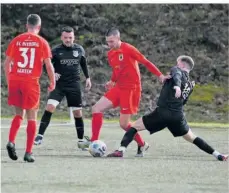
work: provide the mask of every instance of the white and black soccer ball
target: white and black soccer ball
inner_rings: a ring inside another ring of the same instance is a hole
[[[95,140],[97,141],[94,141],[90,144],[89,149],[90,154],[94,157],[103,157],[105,154],[107,149],[106,145],[103,141],[99,140]]]

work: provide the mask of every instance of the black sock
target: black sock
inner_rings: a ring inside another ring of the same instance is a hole
[[[75,125],[78,138],[79,139],[83,139],[84,135],[84,125],[83,118],[82,117],[76,118],[75,116],[74,120],[75,118]]]
[[[198,137],[197,136],[193,142],[196,146],[197,146],[202,150],[209,154],[212,154],[214,151],[214,149],[210,146],[202,139]]]
[[[127,147],[132,141],[133,140],[135,135],[136,135],[137,131],[135,128],[131,127],[125,134],[121,142],[121,146],[123,147]]]
[[[45,132],[50,122],[52,114],[53,113],[46,110],[45,111],[41,119],[40,126],[39,125],[39,130],[38,134],[43,135],[44,135]]]

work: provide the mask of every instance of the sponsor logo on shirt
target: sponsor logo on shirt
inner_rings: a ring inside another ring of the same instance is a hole
[[[79,51],[73,50],[73,55],[74,57],[78,57],[79,53],[77,52]]]
[[[119,54],[119,61],[122,61],[123,59],[123,54]]]

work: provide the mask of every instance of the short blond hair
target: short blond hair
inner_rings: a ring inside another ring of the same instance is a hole
[[[192,70],[194,66],[194,61],[190,56],[184,55],[182,55],[177,58],[177,62],[181,60],[181,61],[186,63],[188,66],[189,70]]]

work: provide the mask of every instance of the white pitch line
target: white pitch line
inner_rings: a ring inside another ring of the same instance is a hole
[[[60,123],[58,124],[51,124],[48,126],[60,126],[64,125],[68,126],[69,125],[74,125],[71,123]],[[10,126],[11,125],[6,125],[2,126],[1,124],[1,128],[9,128]],[[22,125],[19,127],[24,128],[28,127],[26,126],[28,125]]]
[[[71,125],[74,126],[74,124],[72,123],[59,123],[57,124],[50,124],[49,127],[52,126],[50,127],[55,126],[53,127],[58,126],[67,126]],[[0,128],[5,129],[9,128],[11,126],[9,125],[3,125],[2,127],[2,124]],[[105,124],[102,126],[116,127],[117,127],[117,125],[113,125]],[[28,126],[26,125],[21,125],[20,128],[25,128]],[[37,126],[39,126],[38,124]]]

